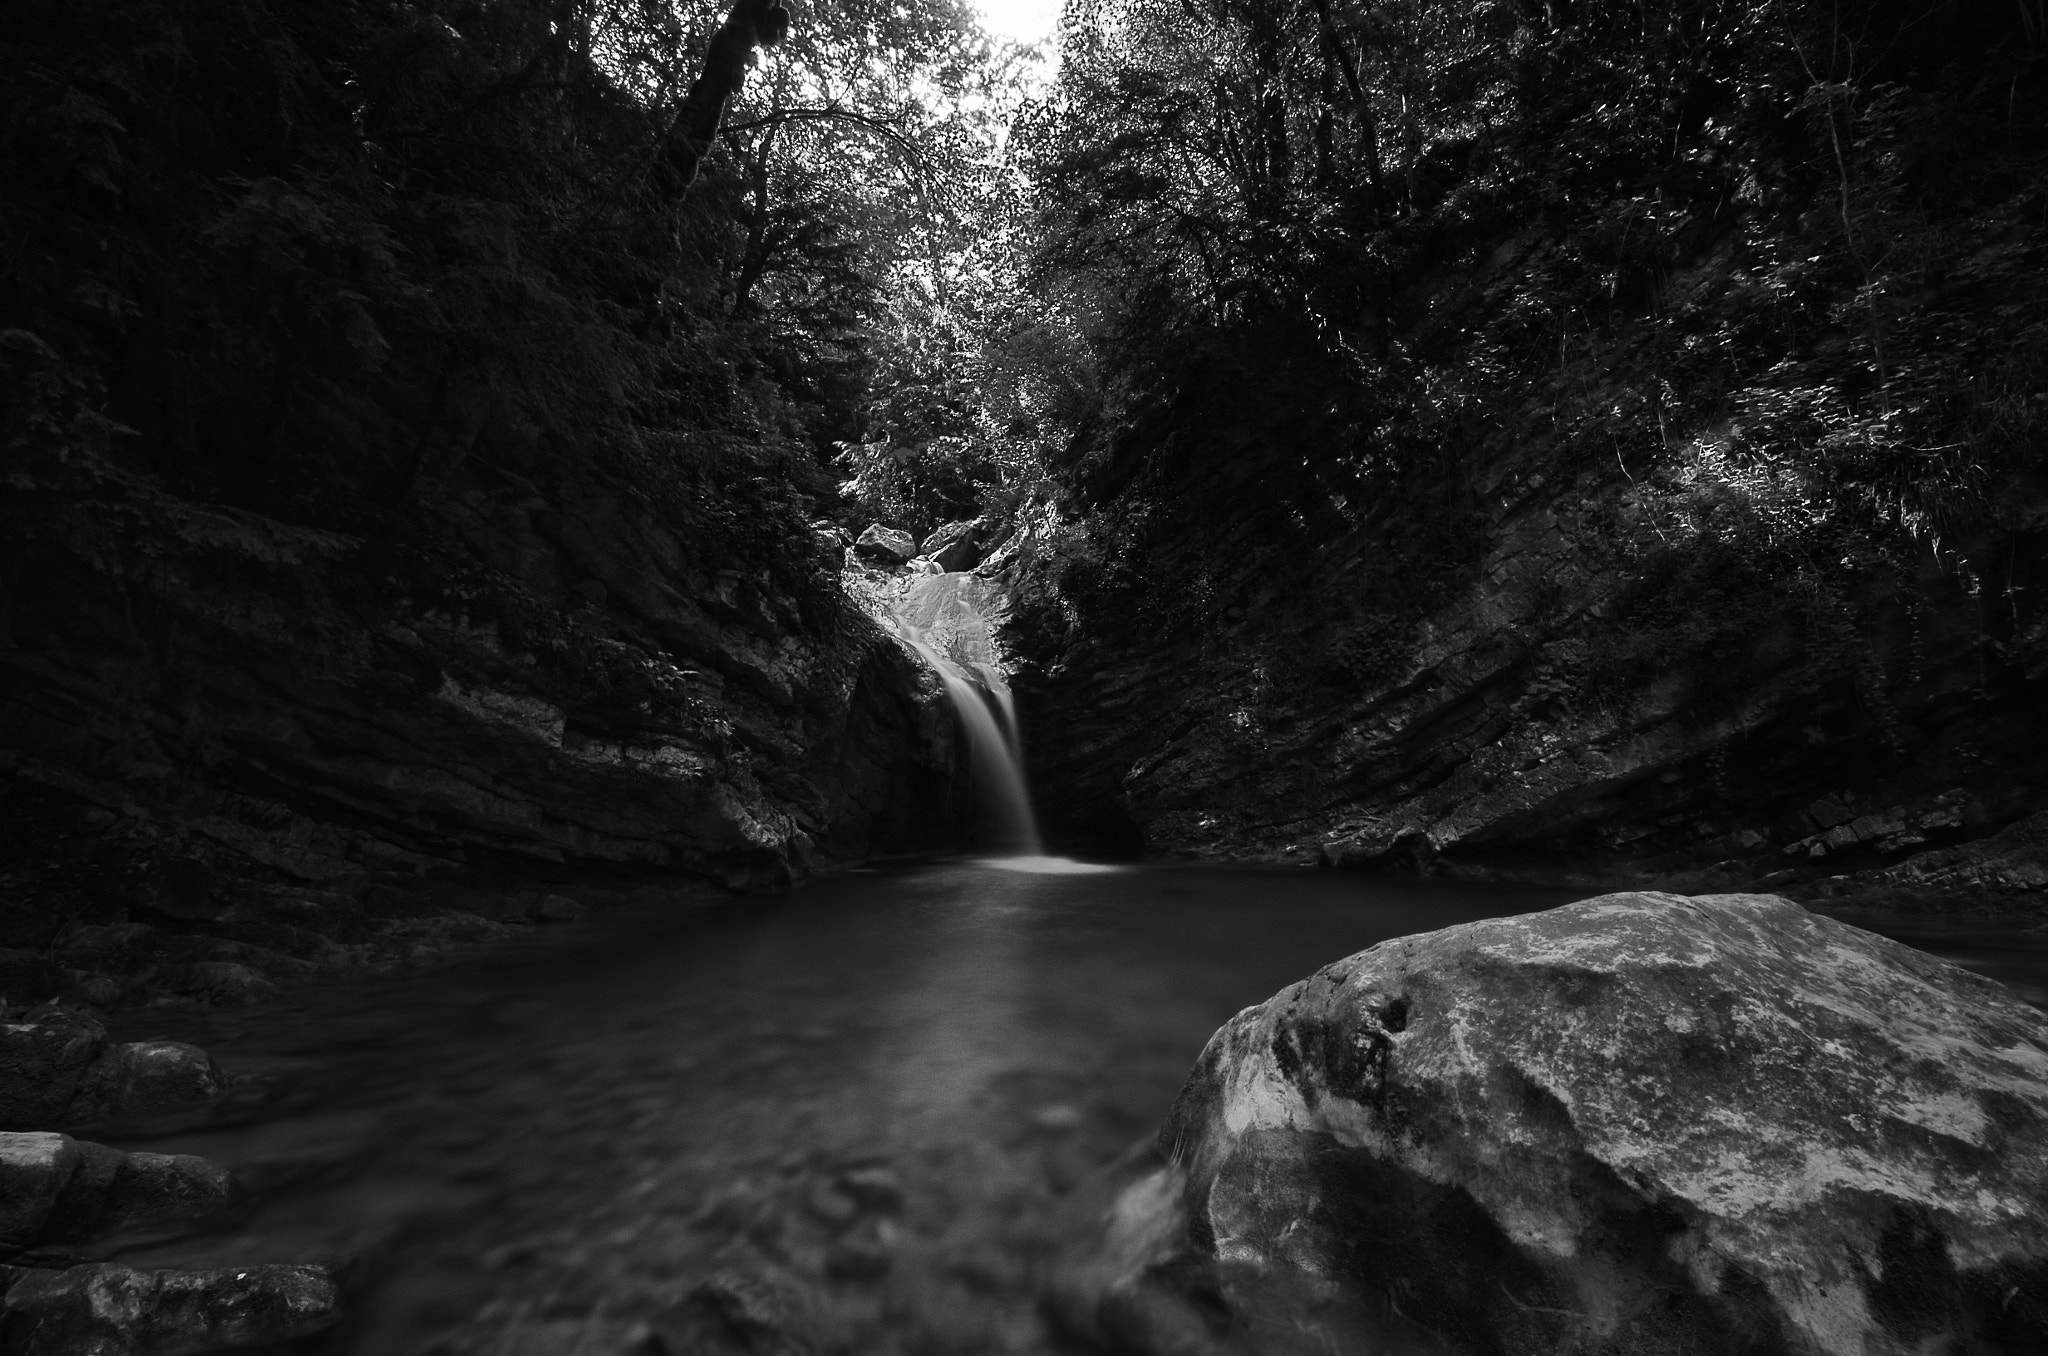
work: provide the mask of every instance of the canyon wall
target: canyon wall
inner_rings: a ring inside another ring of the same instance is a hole
[[[1853,292],[1799,300],[1785,278],[1824,246],[1829,224],[1793,202],[1674,234],[1638,300],[1539,350],[1525,330],[1533,298],[1560,307],[1602,249],[1589,224],[1419,230],[1418,264],[1363,382],[1359,355],[1278,324],[1180,353],[1078,435],[1067,456],[1065,519],[1016,575],[1028,745],[1049,831],[1072,843],[1200,857],[1444,871],[1470,877],[1746,886],[1981,905],[2039,903],[2048,747],[2048,483],[2039,470],[2044,339],[2043,232],[2019,214],[2029,190],[1920,224],[1949,234],[1922,290],[1887,302],[1883,373]]]
[[[177,496],[134,469],[100,460],[89,478],[11,497],[7,515],[8,607],[0,643],[0,767],[6,777],[8,871],[0,991],[17,1001],[91,986],[107,1002],[140,979],[166,992],[252,991],[311,965],[383,963],[512,921],[533,921],[558,892],[755,888],[789,882],[829,863],[943,845],[961,828],[952,721],[934,681],[837,592],[832,554],[807,533],[789,542],[783,570],[730,568],[632,485],[504,468],[462,479],[365,536],[303,527]]]

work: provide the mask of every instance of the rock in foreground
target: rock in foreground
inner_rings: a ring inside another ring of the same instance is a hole
[[[0,1022],[0,1131],[44,1129],[102,1119],[153,1116],[203,1105],[226,1088],[226,1079],[208,1055],[197,1047],[175,1042],[109,1043],[103,1025],[85,1013],[51,1006],[16,1022]]]
[[[1115,1347],[1161,1352],[1357,1349],[1521,1354],[2035,1352],[2048,1346],[2048,1020],[1990,980],[1770,896],[1632,893],[1391,941],[1332,965],[1233,1019],[1211,1040],[1158,1139],[1167,1166],[1124,1193],[1092,1264],[1068,1279],[1065,1309],[1083,1334]]]
[[[337,1287],[324,1268],[312,1266],[265,1266],[213,1271],[142,1271],[108,1263],[47,1272],[0,1266],[0,1349],[23,1356],[182,1356],[272,1345],[305,1337],[331,1326],[339,1317]]]

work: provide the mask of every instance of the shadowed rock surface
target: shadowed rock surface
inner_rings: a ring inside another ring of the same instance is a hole
[[[0,1252],[20,1252],[40,1244],[72,1245],[116,1231],[169,1223],[197,1221],[219,1214],[234,1201],[236,1188],[230,1172],[219,1165],[194,1155],[122,1151],[50,1132],[0,1132],[0,1136]]]
[[[203,1050],[185,1043],[164,1041],[109,1043],[100,1021],[80,1011],[51,1007],[0,1025],[0,1131],[55,1128],[98,1120],[147,1117],[203,1105],[226,1088],[226,1079]]]
[[[0,1268],[0,1336],[7,1350],[25,1356],[198,1356],[203,1353],[268,1346],[312,1335],[334,1324],[339,1316],[337,1287],[324,1268],[309,1266],[258,1266],[226,1271],[141,1271],[115,1264],[94,1264],[57,1272]]]
[[[1405,1351],[1540,1353],[2037,1351],[2048,1328],[2048,1020],[1993,982],[1771,896],[1632,893],[1398,939],[1333,964],[1231,1020],[1209,1044],[1157,1140],[1167,1165],[1125,1191],[1092,1264],[1068,1282],[1068,1313],[1096,1339],[1140,1351],[1292,1351],[1322,1340],[1296,1323]]]
[[[478,487],[395,529],[408,545],[301,529],[250,513],[198,506],[133,476],[109,479],[98,513],[129,516],[162,551],[133,569],[87,506],[16,504],[46,516],[14,537],[15,569],[36,572],[41,587],[17,599],[0,646],[0,761],[16,896],[0,914],[0,995],[17,1003],[59,996],[117,1006],[147,991],[245,1003],[311,969],[402,963],[543,915],[547,881],[608,890],[772,887],[835,861],[939,845],[954,830],[953,729],[936,684],[821,581],[799,595],[767,574],[705,565],[681,533],[628,493],[584,482],[556,484],[547,496]],[[150,627],[178,636],[166,650]]]

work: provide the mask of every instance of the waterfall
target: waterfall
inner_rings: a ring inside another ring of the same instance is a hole
[[[1025,779],[1017,712],[992,632],[1005,601],[998,585],[969,573],[915,575],[903,581],[886,605],[886,619],[896,635],[940,676],[967,740],[969,763],[999,856],[984,859],[984,865],[1036,875],[1110,872],[1121,868],[1045,855]]]
[[[990,615],[1001,607],[1001,594],[994,584],[967,573],[912,576],[894,602],[889,615],[897,635],[923,658],[941,678],[967,741],[969,762],[998,852],[1036,859],[1044,850],[1022,770],[1021,745],[1014,703],[993,637]]]
[[[998,670],[977,664],[973,673],[939,653],[931,644],[909,635],[902,636],[939,674],[968,741],[970,767],[990,816],[995,837],[992,846],[1009,855],[1042,856],[1043,847],[1021,766],[1021,747],[1016,734],[1013,699]],[[1002,720],[990,706],[991,697],[1002,714]]]

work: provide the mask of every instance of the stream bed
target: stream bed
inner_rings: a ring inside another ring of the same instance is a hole
[[[635,1351],[1035,1352],[1064,1350],[1039,1298],[1050,1261],[1102,1207],[1118,1166],[1151,1136],[1208,1036],[1228,1017],[1327,962],[1390,937],[1562,903],[1585,892],[1483,889],[1296,871],[1157,866],[1079,871],[1042,860],[941,862],[845,875],[788,893],[686,912],[635,907],[513,941],[479,958],[407,977],[321,982],[252,1008],[129,1017],[115,1034],[201,1042],[240,1080],[236,1111],[209,1124],[115,1142],[121,1147],[204,1154],[235,1168],[252,1201],[230,1230],[120,1242],[112,1257],[142,1267],[326,1261],[343,1271],[349,1316],[324,1349],[335,1353],[596,1356]],[[1998,975],[2041,1002],[2048,958],[2039,941],[1956,933],[1914,939]]]

